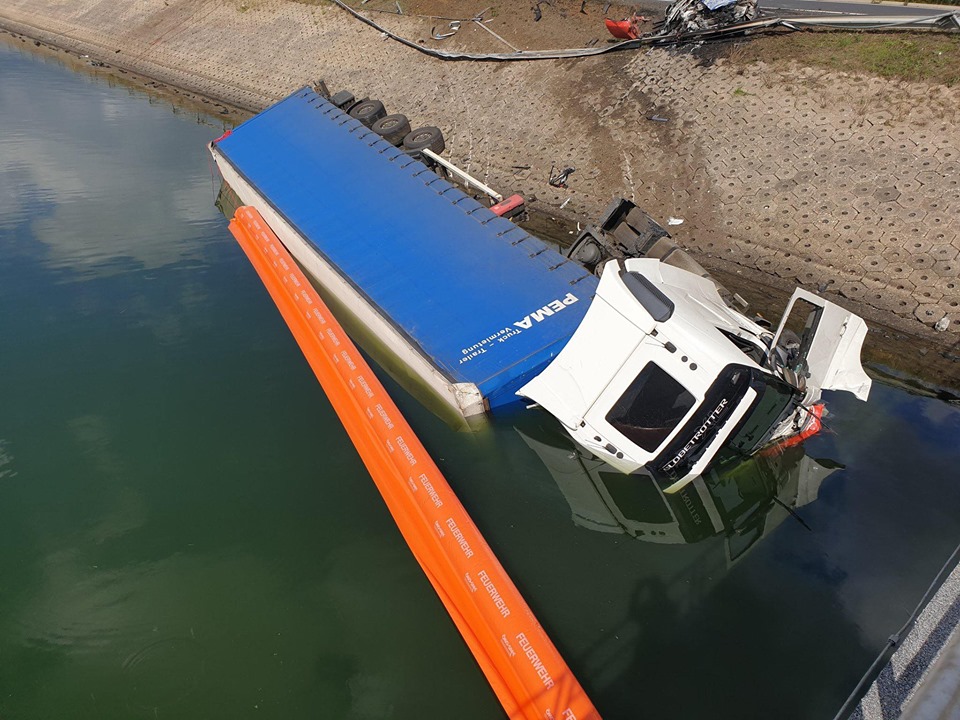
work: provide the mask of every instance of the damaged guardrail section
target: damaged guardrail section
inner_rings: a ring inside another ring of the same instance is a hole
[[[435,58],[448,60],[499,61],[542,60],[589,57],[616,51],[655,46],[663,46],[710,40],[777,29],[792,31],[803,29],[856,29],[863,30],[890,29],[960,31],[960,12],[952,11],[932,16],[906,16],[861,15],[849,17],[824,16],[784,17],[759,18],[720,27],[687,32],[664,32],[651,34],[601,47],[594,47],[527,51],[516,49],[512,52],[498,53],[475,53],[444,51],[431,48],[398,35],[340,0],[331,1],[359,20],[386,36],[406,46]]]
[[[509,578],[443,476],[372,371],[275,234],[253,207],[240,207],[229,227],[259,274],[361,456],[403,536],[459,630],[511,720],[599,720],[599,714]]]

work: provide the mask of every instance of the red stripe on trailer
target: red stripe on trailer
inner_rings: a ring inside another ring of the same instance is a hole
[[[501,217],[505,216],[510,217],[510,213],[517,211],[524,205],[524,199],[520,194],[515,194],[490,207],[490,211]]]

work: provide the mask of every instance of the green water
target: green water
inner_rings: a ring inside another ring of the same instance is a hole
[[[209,120],[0,42],[0,718],[498,718],[503,712],[401,538],[320,389],[214,204],[217,190],[203,146],[224,128]],[[665,503],[650,487],[605,473],[577,455],[550,419],[522,409],[476,434],[453,431],[397,389],[399,403],[605,718],[831,718],[891,633],[901,625],[960,538],[960,410],[878,383],[868,405],[833,396],[827,431],[795,450],[709,477],[691,507]]]

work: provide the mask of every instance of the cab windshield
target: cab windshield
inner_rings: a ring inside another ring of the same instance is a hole
[[[795,389],[776,377],[760,372],[754,372],[751,386],[759,394],[752,407],[728,441],[727,446],[736,451],[745,455],[752,454],[766,443],[778,425],[796,406],[799,395]]]

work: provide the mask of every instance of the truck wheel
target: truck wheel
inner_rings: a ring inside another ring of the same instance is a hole
[[[393,114],[381,118],[374,123],[371,129],[393,145],[400,146],[411,129],[408,118],[402,114]]]
[[[358,103],[350,109],[348,114],[368,127],[370,127],[377,121],[385,116],[386,112],[383,103],[378,100],[366,100]]]
[[[428,126],[413,130],[404,137],[403,142],[403,150],[409,154],[415,156],[419,156],[421,150],[428,149],[437,154],[442,153],[445,148],[445,142],[441,131],[437,127]]]

